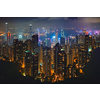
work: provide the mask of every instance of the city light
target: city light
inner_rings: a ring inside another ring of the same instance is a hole
[[[55,36],[52,37],[55,38]]]
[[[2,28],[1,26],[0,35],[0,61],[6,63],[8,63],[6,64],[8,68],[4,68],[9,72],[8,70],[10,69],[13,74],[17,75],[19,80],[21,79],[22,82],[26,81],[35,82],[44,82],[42,83],[51,82],[57,82],[59,83],[60,81],[65,82],[67,83],[67,79],[69,83],[69,79],[73,81],[77,80],[76,76],[77,77],[81,80],[83,76],[86,77],[92,77],[96,76],[94,75],[92,67],[97,66],[94,62],[95,58],[96,59],[100,57],[94,58],[92,57],[97,53],[94,51],[98,50],[99,52],[100,44],[100,31],[99,27],[96,29],[88,27],[83,28],[79,28],[82,27],[80,24],[78,29],[77,27],[78,25],[73,26],[75,25],[70,26],[70,24],[62,27],[62,22],[60,26],[55,24],[53,25],[55,26],[44,25],[45,23],[40,24],[40,25],[35,22],[33,28],[31,23],[31,21],[22,27],[17,28],[17,25],[15,29],[9,20],[9,24],[4,22],[4,27]],[[12,64],[12,67],[7,65],[9,63]],[[95,68],[95,70],[100,70],[97,68]],[[9,76],[5,70],[4,72]],[[3,32],[2,29],[6,29]],[[0,66],[3,65],[1,62]],[[91,62],[91,66],[87,65],[90,64]],[[23,79],[23,76],[27,76],[25,77]],[[53,23],[48,23],[50,24],[54,23],[52,22]],[[99,53],[98,51],[97,56]],[[93,61],[94,64],[92,64]],[[10,75],[13,76],[15,75]]]
[[[5,24],[7,25],[9,23],[6,22]]]
[[[22,35],[19,35],[19,39],[22,39]]]

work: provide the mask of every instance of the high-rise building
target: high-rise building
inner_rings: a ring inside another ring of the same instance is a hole
[[[25,74],[29,76],[32,76],[32,66],[33,68],[32,61],[32,55],[30,51],[28,50],[29,51],[25,51]]]
[[[60,37],[60,43],[61,45],[65,45],[65,38],[64,37]]]
[[[88,52],[91,52],[92,50],[92,36],[89,36],[89,41]]]
[[[3,45],[2,50],[2,54],[4,58],[5,56],[8,57],[8,52],[9,46],[7,45]]]
[[[42,44],[44,48],[46,45],[46,43],[43,39]]]
[[[6,27],[6,35],[8,31],[8,23],[5,23]]]
[[[11,43],[11,35],[10,31],[8,31],[7,36],[7,42],[9,46]]]
[[[50,47],[47,47],[43,48],[43,70],[46,77],[50,76],[49,77],[52,75],[51,74],[51,48]]]
[[[0,44],[1,46],[4,42],[4,36],[0,36]]]
[[[78,45],[78,35],[76,35],[76,45]]]
[[[61,32],[60,43],[61,45],[65,45],[65,37],[64,32],[61,28]]]
[[[17,52],[16,57],[18,62],[22,64],[23,60],[23,49],[24,45],[23,47],[23,41],[18,41],[17,48]]]
[[[58,62],[59,60],[58,55],[61,50],[61,48],[58,42],[54,47],[54,72],[57,76],[59,74],[58,71]]]
[[[30,50],[32,53],[32,40],[29,39],[25,41],[26,45],[26,50]]]
[[[47,40],[47,46],[50,47],[51,47],[51,41],[49,37]]]
[[[8,55],[9,61],[14,61],[14,57],[13,53],[14,51],[13,50],[13,46],[9,46],[8,51]]]
[[[58,31],[56,30],[55,38],[56,42],[57,44],[58,42]]]
[[[65,38],[64,32],[62,28],[61,31],[61,37]]]
[[[67,62],[66,63],[67,59],[67,56],[64,50],[62,48],[61,50],[58,54],[58,67],[57,71],[58,69],[58,73],[60,77],[61,78],[65,78],[63,77],[67,75],[64,75],[67,73],[65,73]]]
[[[23,62],[23,52],[24,54],[23,49],[24,48],[25,49],[24,52],[26,50],[24,44],[23,46],[23,41],[18,41],[18,39],[14,39],[13,43],[14,53],[14,61],[17,61],[22,64]]]
[[[82,51],[82,49],[78,51],[78,67],[81,68],[82,68],[83,64],[84,66],[87,61],[87,54],[84,48]]]
[[[41,44],[40,49],[40,50],[38,58],[38,63],[39,61],[38,66],[38,73],[43,73],[43,46]]]
[[[56,42],[55,39],[57,37],[53,36],[51,40],[51,48],[53,48],[54,47]]]
[[[38,35],[36,34],[35,33],[32,37],[32,41],[33,53],[34,53],[36,48],[38,48]]]
[[[88,47],[89,39],[89,35],[85,35],[84,46],[85,49],[88,54]]]
[[[5,39],[5,41],[7,41],[7,37],[8,29],[8,23],[7,22],[5,23],[6,27],[6,34],[4,35]]]
[[[32,74],[34,78],[37,78],[38,76],[38,62],[39,54],[37,53],[32,53],[32,66],[33,64],[32,69]]]

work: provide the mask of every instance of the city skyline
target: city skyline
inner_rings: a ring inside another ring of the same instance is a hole
[[[28,28],[29,24],[32,24],[34,30],[35,29],[45,27],[48,29],[53,28],[74,28],[78,29],[83,28],[89,28],[87,29],[92,28],[96,28],[94,27],[99,28],[100,28],[99,26],[100,24],[100,18],[98,17],[0,17],[0,31],[4,31],[5,29],[5,25],[6,21],[8,23],[10,28],[16,28],[20,29],[20,30],[24,28]]]
[[[25,27],[21,28],[22,32],[14,28],[11,28],[9,24],[10,22],[6,22],[5,24],[5,28],[4,32],[0,31],[0,59],[1,63],[6,62],[4,63],[11,62],[11,64],[16,64],[16,67],[14,68],[15,65],[11,67],[12,74],[14,75],[13,70],[17,73],[18,77],[16,75],[17,81],[15,80],[14,82],[23,82],[27,83],[27,78],[28,78],[30,82],[34,83],[35,82],[41,82],[46,83],[44,82],[54,83],[65,82],[65,83],[70,79],[72,80],[83,79],[85,83],[86,77],[91,78],[94,80],[91,81],[95,81],[91,74],[88,70],[89,64],[93,58],[93,53],[100,48],[100,27],[96,28],[96,27],[91,29],[89,28],[81,28],[77,29],[73,27],[66,28],[62,27],[55,27],[51,28],[48,23],[49,28],[42,26],[40,30],[39,28],[33,29],[34,25],[31,23],[29,24],[28,22],[31,18],[27,19],[27,23],[28,27],[26,29]],[[41,25],[45,20],[49,20],[52,22],[58,24],[55,22],[60,21],[68,20],[73,21],[80,19],[75,17],[67,18],[60,18],[62,17],[57,18],[52,17],[52,18],[34,18],[35,22],[38,19],[38,20],[42,20]],[[4,76],[10,72],[8,71],[5,75],[1,73],[1,82],[4,82]],[[10,77],[12,76],[11,74],[8,79],[12,79],[15,77]],[[12,23],[14,19],[19,20],[18,18],[13,18]],[[26,18],[22,20],[25,22]],[[98,21],[99,23],[99,19],[97,17]],[[10,21],[12,20],[8,18],[9,20]],[[90,67],[89,70],[91,70],[92,71]],[[12,80],[10,81],[12,82],[14,81]],[[79,81],[82,82],[82,81],[83,80]],[[8,69],[9,70],[10,66]],[[94,75],[95,77],[95,72]],[[6,78],[8,77],[7,75]],[[25,77],[25,82],[24,80]],[[87,69],[86,68],[87,65]]]

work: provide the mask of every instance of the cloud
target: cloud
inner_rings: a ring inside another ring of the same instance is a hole
[[[64,18],[61,17],[51,17],[47,20],[60,20]]]
[[[80,21],[86,23],[91,23],[89,24],[94,23],[99,23],[100,21],[100,17],[82,17],[84,18],[81,17],[77,19]]]

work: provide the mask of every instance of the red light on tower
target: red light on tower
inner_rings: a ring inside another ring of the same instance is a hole
[[[86,32],[86,35],[88,35],[88,32]]]

